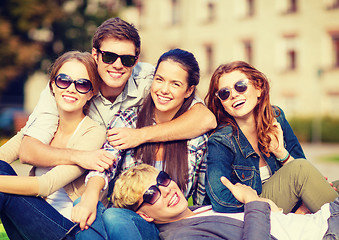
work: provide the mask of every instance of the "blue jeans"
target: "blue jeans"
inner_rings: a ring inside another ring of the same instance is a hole
[[[100,201],[97,206],[97,213],[95,221],[92,224],[87,230],[79,231],[77,232],[76,236],[76,240],[107,240],[109,239],[106,232],[104,224],[102,219],[103,213],[106,209],[103,204]],[[80,198],[74,202],[74,206],[80,202]]]
[[[328,230],[325,234],[323,239],[330,240],[335,240],[339,239],[339,196],[335,201],[330,203],[330,212],[331,214],[329,219],[328,220]]]
[[[65,235],[74,225],[74,223],[64,217],[41,197],[26,196],[2,193],[0,193],[0,214],[3,225],[9,238],[18,240],[25,239],[25,240],[30,239],[34,240],[39,239],[49,240],[66,239],[74,239],[74,235],[70,234],[66,236]],[[0,175],[17,175],[11,166],[7,163],[0,160]]]
[[[106,230],[110,240],[117,240],[115,239],[124,240],[131,240],[129,239],[137,240],[141,239],[150,240],[154,240],[159,239],[159,232],[154,223],[150,223],[145,220],[136,213],[132,211],[127,209],[115,208],[109,208],[104,212],[102,217],[105,225]]]

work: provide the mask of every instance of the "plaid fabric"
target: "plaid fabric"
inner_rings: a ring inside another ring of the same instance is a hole
[[[206,162],[207,140],[207,135],[205,134],[187,141],[189,178],[187,184],[187,189],[184,193],[187,199],[192,196],[194,204],[202,205],[206,194],[205,185]],[[95,171],[91,171],[87,176],[86,181],[91,177],[96,176],[100,176],[104,178],[106,183],[105,188],[107,187],[109,182],[116,176],[134,166],[142,163],[141,160],[138,160],[133,157],[134,153],[133,149],[122,150],[118,150],[112,147],[107,140],[102,147],[116,157],[117,160],[111,169],[109,169],[102,173]],[[132,128],[136,128],[137,115],[138,111],[138,107],[133,107],[123,111],[119,111],[113,118],[108,128],[120,128],[125,127]]]

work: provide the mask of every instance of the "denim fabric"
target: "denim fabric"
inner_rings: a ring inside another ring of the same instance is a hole
[[[27,240],[30,239],[34,240],[38,239],[51,240],[61,239],[74,225],[71,221],[64,217],[41,197],[25,196],[1,193],[0,194],[0,199],[1,219],[6,231],[6,232],[10,239],[23,239]],[[12,167],[7,163],[0,160],[0,175],[16,175],[16,174]],[[63,239],[75,239],[70,235]]]
[[[151,239],[154,240],[159,239],[159,232],[154,223],[150,223],[145,220],[136,213],[132,211],[127,209],[115,208],[110,208],[105,211],[103,215],[103,219],[105,226],[109,239],[129,240],[131,239],[136,240],[140,240],[142,239],[147,240]]]
[[[243,204],[234,198],[233,194],[220,182],[220,177],[225,176],[234,184],[238,182],[250,186],[257,191],[260,195],[262,191],[262,186],[259,168],[259,156],[254,150],[242,131],[237,127],[238,131],[234,135],[231,126],[219,126],[217,130],[211,135],[208,141],[207,169],[206,180],[206,189],[214,210],[220,212],[239,212],[244,211]],[[284,135],[285,149],[295,158],[306,158],[298,140],[285,117],[281,109],[281,114],[276,119],[281,125]],[[267,164],[272,175],[281,167],[281,163],[277,161],[274,155],[267,156],[263,153],[261,154]]]
[[[326,240],[338,240],[339,238],[339,196],[334,202],[330,203],[330,212],[331,214],[329,219],[328,220],[328,230],[325,234],[323,239]]]
[[[92,224],[87,230],[79,231],[76,234],[76,240],[87,240],[85,239],[92,240],[107,240],[109,239],[104,225],[102,217],[103,213],[106,209],[103,204],[100,201],[97,206],[97,213],[95,221]],[[80,198],[74,202],[74,206],[75,205],[80,202]]]

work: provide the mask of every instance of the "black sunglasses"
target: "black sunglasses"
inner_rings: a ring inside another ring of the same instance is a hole
[[[73,82],[75,86],[75,88],[79,93],[84,94],[88,93],[91,89],[92,91],[92,85],[91,81],[87,79],[82,79],[74,80],[73,81],[71,77],[63,73],[59,73],[55,78],[55,85],[61,89],[67,89]]]
[[[99,49],[96,50],[102,54],[102,61],[107,64],[113,64],[119,57],[121,60],[122,64],[126,67],[131,67],[134,65],[138,58],[138,56],[126,55],[119,55],[115,53],[107,51],[103,51]]]
[[[229,87],[222,88],[215,93],[218,98],[222,101],[224,101],[228,99],[230,97],[231,93],[231,89],[235,89],[238,93],[243,93],[247,90],[249,81],[248,79],[242,79],[235,83],[233,88],[227,88]]]
[[[147,191],[143,194],[143,201],[138,207],[135,211],[135,212],[139,210],[142,206],[144,203],[148,203],[152,205],[158,201],[161,195],[161,192],[158,186],[162,186],[166,187],[171,183],[171,179],[169,175],[166,172],[162,171],[158,174],[156,181],[157,181],[157,184],[155,185],[150,186]]]

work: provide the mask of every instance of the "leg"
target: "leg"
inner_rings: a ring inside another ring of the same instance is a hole
[[[15,195],[11,194],[0,193],[0,206],[1,216],[6,232],[11,239],[34,239],[61,239],[74,224],[69,220],[64,217],[43,199],[39,197]],[[9,175],[15,175],[15,171],[6,163],[0,160],[0,174]],[[70,237],[65,239],[71,239]]]
[[[339,195],[330,185],[322,175],[309,161],[301,159],[297,159],[285,165],[274,174],[263,186],[263,190],[261,194],[261,197],[269,198],[276,203],[279,207],[283,208],[284,213],[289,213],[297,203],[300,198],[303,201],[308,209],[312,212],[318,211],[323,204],[331,202]]]
[[[132,239],[136,240],[147,239],[155,239],[153,240],[159,239],[159,232],[154,223],[150,223],[145,220],[136,213],[132,211],[127,209],[113,208],[109,208],[104,212],[103,217],[104,222],[105,226],[109,239],[114,240],[118,239],[121,240],[125,240]]]
[[[339,222],[339,198],[337,198],[334,202],[330,203],[330,212],[331,214],[329,219],[328,220],[328,230],[325,234],[323,239],[330,240],[330,239],[333,240],[339,239],[339,228],[338,230]]]
[[[108,240],[108,238],[102,217],[103,213],[106,209],[103,204],[100,201],[97,206],[97,213],[95,221],[92,224],[87,230],[79,231],[76,235],[76,240],[84,240],[88,239],[93,240]],[[79,202],[80,198],[74,202],[75,206]]]

